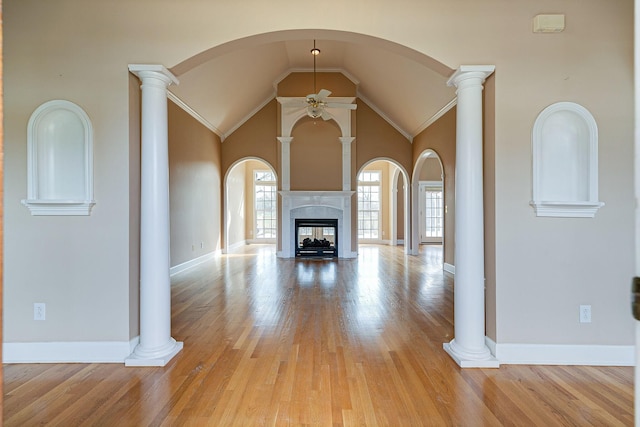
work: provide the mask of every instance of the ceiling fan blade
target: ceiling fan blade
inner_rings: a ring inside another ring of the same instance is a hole
[[[329,102],[324,105],[328,108],[344,108],[352,110],[354,110],[357,108],[357,104],[345,103]]]
[[[328,90],[324,89],[322,89],[318,92],[317,97],[319,99],[323,99],[331,95],[332,92]]]
[[[333,118],[332,115],[325,110],[323,110],[321,116],[322,119],[326,121],[331,120]]]

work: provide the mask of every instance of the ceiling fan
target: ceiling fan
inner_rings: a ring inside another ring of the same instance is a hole
[[[332,92],[326,89],[322,89],[318,92],[316,89],[316,58],[320,53],[320,49],[316,48],[316,42],[314,39],[314,46],[310,53],[313,55],[313,67],[314,89],[315,93],[307,95],[304,100],[298,100],[289,102],[288,105],[294,105],[306,108],[308,116],[312,118],[321,118],[324,120],[329,120],[333,117],[325,108],[343,108],[353,110],[357,108],[357,104],[338,102],[333,102],[328,99]]]

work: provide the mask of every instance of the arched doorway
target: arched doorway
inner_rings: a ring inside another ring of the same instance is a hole
[[[234,163],[227,171],[224,181],[224,242],[223,253],[229,253],[239,246],[254,243],[262,243],[275,244],[278,234],[277,203],[277,175],[273,167],[261,158],[244,158]]]
[[[409,199],[408,184],[408,174],[396,161],[389,159],[372,159],[361,168],[357,175],[357,231],[358,243],[369,243],[395,245],[403,244],[406,252],[408,253],[409,245],[404,242],[410,241]]]
[[[414,220],[412,230],[413,243],[411,253],[417,256],[421,244],[435,243],[445,245],[447,237],[452,237],[454,228],[446,223],[446,214],[448,210],[447,201],[453,201],[454,189],[445,189],[444,182],[444,168],[440,157],[433,149],[427,149],[419,155],[414,167],[412,183],[412,216]]]

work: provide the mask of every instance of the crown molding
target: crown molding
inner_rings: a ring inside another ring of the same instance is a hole
[[[208,129],[214,133],[224,141],[224,134],[210,122],[180,99],[176,95],[169,91],[167,91],[167,98],[169,99],[199,122]]]
[[[414,137],[417,136],[427,128],[434,123],[455,106],[457,105],[457,97],[454,97],[453,99],[432,116],[420,125],[413,133]]]
[[[397,124],[391,119],[379,108],[371,101],[367,98],[358,90],[357,96],[361,100],[366,104],[395,129],[400,133],[412,143],[414,138],[410,134]]]

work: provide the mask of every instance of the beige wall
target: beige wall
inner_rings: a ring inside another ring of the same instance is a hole
[[[329,122],[304,117],[295,127],[292,133],[293,140],[290,147],[290,166],[291,190],[311,191],[318,190],[329,190],[338,191],[342,190],[342,145],[339,139],[342,136],[338,127],[333,120]]]
[[[275,168],[278,168],[277,153],[277,111],[278,105],[276,100],[270,102],[224,140],[222,144],[222,173],[225,174],[234,163],[240,160],[250,158],[259,158],[264,160]]]
[[[323,27],[323,35],[340,40],[364,40],[393,48],[397,44],[412,49],[413,55],[428,64],[438,61],[452,70],[462,64],[495,64],[494,224],[495,270],[495,304],[489,307],[498,343],[633,345],[633,324],[628,310],[629,278],[634,275],[633,119],[632,79],[633,1],[567,0],[458,2],[430,0],[398,6],[397,2],[376,2],[363,9],[360,3],[328,0],[310,14],[307,2],[289,3],[286,8],[259,1],[197,3],[197,11],[181,3],[138,0],[124,3],[59,0],[55,2],[23,0],[3,3],[4,32],[5,182],[4,328],[6,341],[128,341],[132,327],[130,304],[133,254],[131,217],[138,208],[130,205],[131,175],[122,171],[131,165],[128,63],[156,63],[171,67],[213,47],[222,54],[226,43],[237,40],[238,46],[292,36],[288,30]],[[33,110],[50,99],[69,99],[86,110],[94,126],[94,192],[97,203],[90,217],[32,217],[19,201],[26,196],[26,124]],[[531,128],[539,111],[557,101],[573,101],[585,106],[595,116],[599,131],[599,194],[605,205],[593,219],[536,218],[531,207]],[[359,102],[355,151],[358,167],[377,157],[391,157],[410,172],[421,136],[415,137],[413,146],[397,135],[398,145],[370,145],[362,123],[367,108]],[[223,142],[223,172],[246,152],[277,164],[276,120],[262,121],[264,146],[247,146],[240,129]],[[560,34],[535,34],[530,30],[533,16],[551,11],[566,14],[567,29]],[[588,325],[577,323],[579,304],[592,304],[594,322]],[[47,322],[33,323],[33,302],[47,302]],[[275,100],[259,113],[277,117]],[[295,37],[313,38],[318,31],[302,30]],[[211,26],[211,16],[225,16]]]
[[[375,159],[387,159],[395,161],[399,166],[409,173],[412,169],[412,144],[401,134],[380,116],[364,102],[358,100],[355,149],[356,167],[354,174],[361,169],[363,165]],[[355,175],[352,181],[355,182]]]
[[[169,130],[170,221],[171,229],[170,241],[171,253],[171,266],[175,266],[215,251],[221,249],[221,179],[220,166],[221,162],[220,141],[217,136],[172,102],[168,102]]]
[[[434,123],[414,138],[413,147],[414,162],[427,150],[433,150],[438,156],[442,165],[444,179],[443,183],[445,203],[444,226],[444,262],[455,266],[454,252],[455,226],[455,152],[456,130],[456,108],[454,107]],[[426,162],[432,161],[427,158]]]

